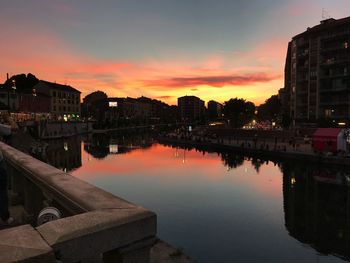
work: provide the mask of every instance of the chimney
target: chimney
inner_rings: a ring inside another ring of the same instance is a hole
[[[9,80],[9,73],[5,73],[7,74],[7,80]]]

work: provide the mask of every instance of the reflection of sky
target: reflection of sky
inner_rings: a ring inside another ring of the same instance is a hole
[[[199,152],[179,150],[159,145],[155,145],[147,150],[138,149],[122,155],[110,155],[102,160],[95,159],[83,151],[82,158],[83,166],[77,170],[73,174],[121,197],[133,202],[144,206],[156,212],[158,216],[158,236],[175,245],[184,248],[186,253],[199,262],[317,262],[339,262],[332,257],[318,257],[313,249],[305,248],[293,238],[289,237],[284,225],[282,186],[282,176],[279,168],[272,163],[262,165],[258,174],[249,161],[245,161],[242,166],[228,171],[217,154],[203,154]]]

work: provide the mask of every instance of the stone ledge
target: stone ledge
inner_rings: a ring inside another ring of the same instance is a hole
[[[83,254],[86,257],[98,255],[133,243],[156,235],[156,215],[152,212],[146,210],[142,208],[131,209],[110,209],[98,210],[46,223],[36,229],[51,247],[55,250],[57,257],[64,262],[74,262],[80,259]]]
[[[11,228],[0,231],[0,263],[17,262],[55,262],[54,254],[52,248],[46,243],[35,229],[29,225],[20,226]]]

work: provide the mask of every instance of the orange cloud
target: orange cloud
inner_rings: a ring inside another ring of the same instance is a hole
[[[168,79],[164,79],[156,80],[145,81],[145,86],[154,86],[174,88],[181,87],[191,87],[195,86],[204,85],[220,88],[227,85],[236,86],[242,86],[262,82],[269,82],[273,80],[277,79],[281,77],[280,75],[273,75],[269,76],[268,74],[262,73],[256,73],[254,74],[237,75],[217,76],[209,76],[187,77],[176,77]],[[195,91],[198,89],[191,89]]]

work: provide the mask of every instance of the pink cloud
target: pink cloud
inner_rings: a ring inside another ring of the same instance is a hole
[[[277,79],[281,77],[280,75],[270,75],[263,73],[254,73],[252,74],[247,74],[239,75],[235,74],[216,76],[208,76],[184,77],[177,77],[166,79],[155,80],[145,81],[145,86],[156,86],[172,88],[183,87],[193,87],[201,85],[205,85],[219,88],[227,85],[236,86],[240,86],[247,85],[264,82],[269,82],[273,80]]]

